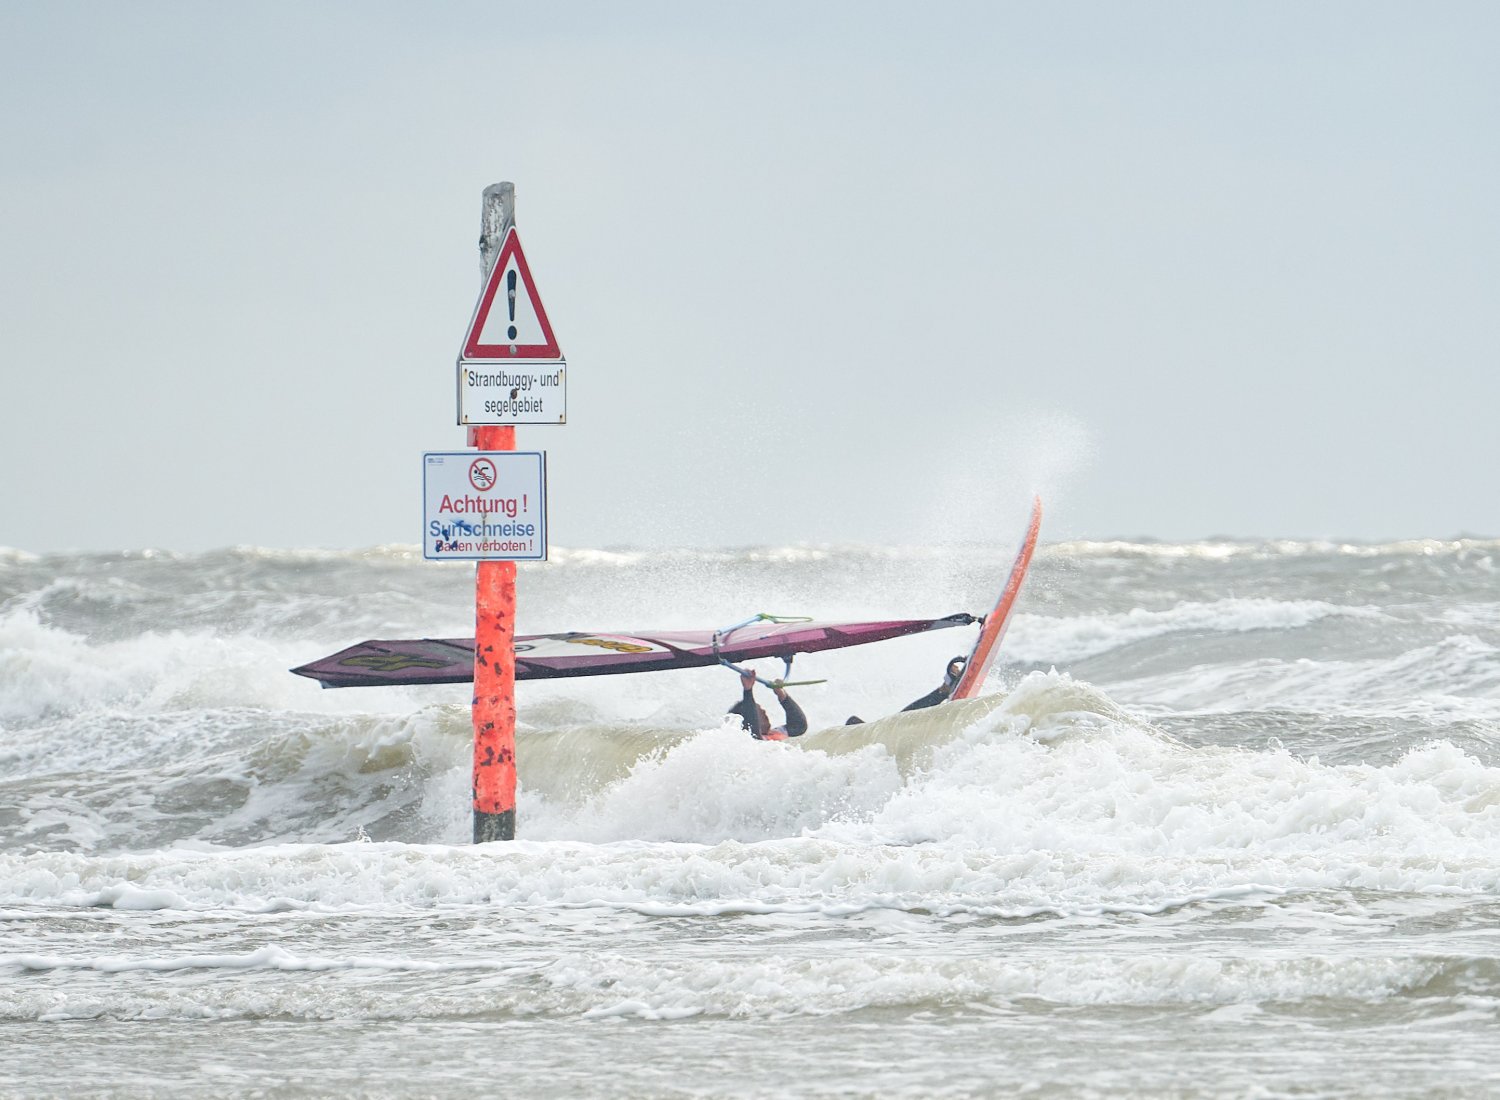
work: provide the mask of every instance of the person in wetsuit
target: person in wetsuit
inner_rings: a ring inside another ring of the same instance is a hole
[[[950,659],[946,666],[943,680],[935,689],[904,707],[902,711],[910,711],[932,707],[947,700],[962,677],[967,661],[966,656],[960,655]],[[863,720],[857,716],[850,716],[846,721],[845,725],[863,724]]]
[[[931,707],[947,700],[962,677],[967,661],[965,656],[959,655],[952,658],[945,667],[944,677],[939,686],[932,691],[904,707],[902,711],[910,711]]]
[[[729,708],[728,713],[739,714],[743,728],[749,732],[753,738],[761,740],[783,740],[802,736],[808,729],[807,719],[800,707],[783,688],[773,685],[773,691],[781,705],[785,716],[784,726],[771,728],[768,713],[754,700],[753,691],[757,677],[753,670],[741,676],[743,692],[742,699]]]

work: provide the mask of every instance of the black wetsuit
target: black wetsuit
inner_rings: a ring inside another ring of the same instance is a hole
[[[912,711],[935,706],[947,700],[951,689],[945,684],[932,691],[902,708],[902,711]]]
[[[902,708],[903,712],[911,711],[933,707],[948,700],[956,681],[952,682],[946,677],[944,683],[930,692]],[[850,716],[846,721],[846,725],[864,724],[864,720],[856,716]]]
[[[730,708],[729,713],[738,713],[742,719],[742,726],[756,739],[766,739],[771,730],[761,727],[761,709],[755,701],[753,695],[753,688],[745,688],[741,702]],[[799,737],[806,733],[808,726],[807,720],[801,708],[789,694],[777,695],[785,715],[785,729],[787,737]]]

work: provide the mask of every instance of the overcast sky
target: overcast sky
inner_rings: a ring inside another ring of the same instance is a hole
[[[371,545],[419,540],[422,451],[462,448],[454,410],[454,360],[479,288],[479,196],[489,182],[516,181],[519,227],[537,286],[570,366],[567,426],[521,428],[519,446],[549,452],[551,540],[557,546],[929,541],[1016,533],[1033,487],[1052,503],[1046,537],[1326,536],[1368,539],[1500,532],[1500,3],[1271,3],[54,3],[11,0],[0,16],[0,541],[26,550]]]

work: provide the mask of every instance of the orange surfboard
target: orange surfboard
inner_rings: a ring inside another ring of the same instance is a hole
[[[949,698],[956,700],[972,698],[977,695],[992,666],[1016,601],[1026,576],[1038,539],[1042,513],[1042,503],[1038,495],[1033,502],[1028,530],[1016,557],[1005,586],[993,610],[986,616],[979,636],[965,666],[965,670]]]

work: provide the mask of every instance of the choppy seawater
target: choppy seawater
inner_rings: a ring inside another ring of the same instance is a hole
[[[985,698],[845,729],[846,714],[885,715],[931,688],[970,630],[800,659],[797,673],[831,680],[799,694],[816,731],[798,744],[755,743],[720,717],[739,687],[719,669],[519,686],[520,841],[469,845],[467,688],[321,690],[285,669],[370,636],[465,635],[472,627],[470,568],[422,562],[411,549],[34,556],[0,550],[0,1095],[151,1095],[892,1096],[1489,1096],[1500,1086],[1500,542],[1425,542],[1372,546],[1291,543],[1044,545]],[[648,553],[567,552],[520,570],[522,631],[725,626],[759,610],[834,619],[985,611],[1010,562],[1010,546],[931,550],[847,547]]]

